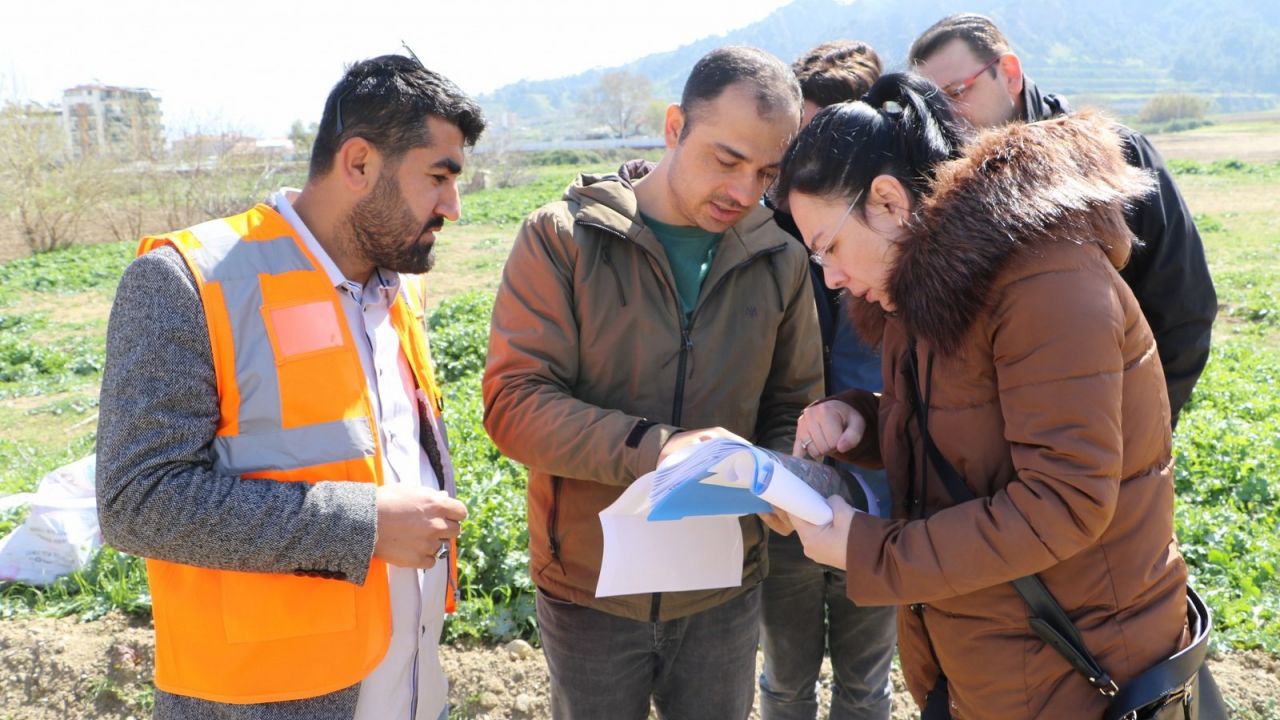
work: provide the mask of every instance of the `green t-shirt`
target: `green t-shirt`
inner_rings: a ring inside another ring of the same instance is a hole
[[[681,307],[687,323],[695,306],[703,283],[708,274],[717,248],[724,233],[710,233],[696,226],[680,226],[663,223],[642,214],[643,221],[652,230],[665,251],[672,270]]]

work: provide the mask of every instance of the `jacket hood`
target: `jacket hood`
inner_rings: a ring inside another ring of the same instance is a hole
[[[941,165],[929,194],[920,202],[888,276],[888,292],[909,337],[921,338],[945,355],[954,352],[977,317],[986,309],[996,277],[1012,258],[1030,248],[1049,243],[1073,242],[1100,246],[1117,269],[1126,264],[1136,240],[1126,225],[1123,213],[1128,204],[1154,189],[1151,174],[1126,164],[1114,123],[1096,114],[1086,113],[1034,123],[1014,123],[985,131],[974,139],[961,158]],[[863,337],[879,344],[885,315],[879,306],[854,299],[850,309]]]

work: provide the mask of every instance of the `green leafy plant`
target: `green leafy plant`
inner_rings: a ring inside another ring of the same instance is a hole
[[[442,382],[451,383],[482,371],[487,351],[489,331],[489,321],[494,301],[493,296],[480,292],[471,292],[445,301],[428,319],[433,359]]]
[[[1227,198],[1196,218],[1207,247],[1221,304],[1210,362],[1181,418],[1175,442],[1177,499],[1175,524],[1192,576],[1215,612],[1220,647],[1280,649],[1280,374],[1277,289],[1279,260],[1273,214],[1232,206],[1230,197],[1266,198],[1280,178],[1280,163],[1261,164],[1224,160],[1211,163],[1170,161],[1194,209],[1198,190]],[[6,431],[0,439],[0,493],[27,491],[48,471],[93,451],[93,426],[79,424],[92,417],[103,355],[106,305],[135,248],[132,241],[70,248],[0,265],[0,416]],[[480,381],[487,345],[492,295],[474,293],[445,299],[428,320],[433,353],[446,397],[445,408],[460,496],[471,512],[459,542],[461,603],[446,625],[446,639],[459,642],[488,642],[520,637],[536,640],[533,587],[527,565],[526,470],[500,454],[484,432]],[[107,548],[85,569],[42,589],[13,583],[0,586],[0,617],[36,613],[95,617],[114,607],[143,616],[151,609],[143,561]],[[579,170],[613,172],[615,159],[587,168],[558,164],[532,167],[533,184],[466,195],[466,218],[489,225],[504,238],[527,213],[556,198]],[[90,319],[59,311],[69,299],[97,309]],[[0,533],[12,530],[26,515],[21,510],[0,518]],[[547,162],[569,159],[547,155]]]
[[[484,431],[480,384],[493,300],[488,296],[473,292],[445,301],[429,319],[435,361],[445,381],[445,418],[449,428],[452,455],[460,499],[467,505],[469,514],[459,539],[459,580],[461,600],[456,614],[451,617],[445,629],[448,640],[509,640],[517,637],[534,638],[533,591],[527,560],[528,535],[525,508],[526,469],[501,455]]]
[[[128,263],[133,259],[136,242],[123,242],[92,245],[82,245],[51,253],[43,253],[13,261],[0,266],[0,307],[32,292],[51,293],[69,293],[97,289],[113,290]]]
[[[1176,529],[1194,581],[1214,613],[1218,643],[1241,648],[1259,647],[1280,653],[1280,573],[1280,397],[1273,391],[1280,376],[1280,360],[1251,343],[1234,340],[1215,345],[1210,363],[1180,421],[1176,441]]]
[[[1168,166],[1175,175],[1205,175],[1216,176],[1249,175],[1264,178],[1273,178],[1280,174],[1280,161],[1269,163],[1250,163],[1235,159],[1221,159],[1210,162],[1204,162],[1182,159],[1176,159],[1168,161]]]
[[[84,619],[98,619],[114,608],[133,614],[145,614],[151,611],[151,599],[143,561],[139,558],[105,547],[98,552],[84,569],[62,577],[44,588],[17,583],[0,584],[0,617],[8,617],[24,612],[32,612],[55,616],[78,615]]]

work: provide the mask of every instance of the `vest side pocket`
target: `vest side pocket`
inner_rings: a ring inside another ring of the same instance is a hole
[[[258,642],[354,630],[356,626],[356,586],[344,581],[273,574],[226,571],[222,573],[221,584],[223,619],[228,643]]]

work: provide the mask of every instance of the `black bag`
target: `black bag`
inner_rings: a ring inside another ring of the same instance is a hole
[[[1085,645],[1077,628],[1036,574],[1016,579],[1012,583],[1031,610],[1030,628],[1056,651],[1100,693],[1111,698],[1102,720],[1226,720],[1227,712],[1220,692],[1205,663],[1212,615],[1194,589],[1187,585],[1188,622],[1192,640],[1187,647],[1137,676],[1121,689],[1099,665]],[[916,416],[925,453],[923,476],[927,478],[928,465],[933,464],[955,503],[977,499],[958,473],[932,442],[927,421],[933,359],[932,353],[928,356],[925,393],[920,392],[918,361],[913,341],[904,373],[909,375],[912,408]],[[946,720],[950,718],[949,692],[945,676],[940,676],[935,686],[928,694],[921,720]]]

